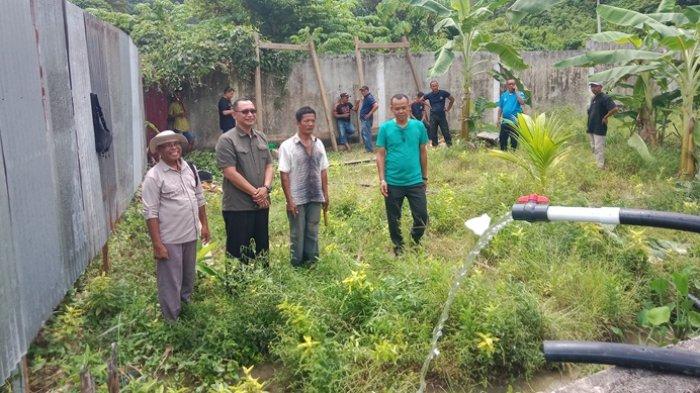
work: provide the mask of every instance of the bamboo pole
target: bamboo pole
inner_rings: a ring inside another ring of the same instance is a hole
[[[263,114],[262,97],[261,75],[260,56],[260,39],[258,33],[254,33],[255,45],[255,53],[257,65],[255,71],[255,104],[257,111],[256,123],[257,129],[263,131],[263,122],[264,118]]]
[[[308,44],[308,45],[314,67],[315,72],[319,87],[328,129],[329,135],[331,139],[332,146],[334,151],[338,151],[338,147],[334,130],[332,111],[328,99],[324,85],[317,55],[313,41],[311,39]]]
[[[405,45],[405,55],[408,63],[411,70],[414,81],[416,87],[416,91],[422,91],[422,85],[416,69],[412,59],[410,49],[409,42],[406,36],[402,36],[402,41]]]

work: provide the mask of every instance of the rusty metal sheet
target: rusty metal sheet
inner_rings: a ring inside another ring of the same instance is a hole
[[[132,101],[131,96],[129,49],[129,37],[110,26],[108,38],[108,53],[113,54],[107,64],[110,83],[110,95],[112,114],[114,141],[114,147],[117,181],[117,218],[127,208],[133,194],[133,168],[132,157],[134,133],[132,129],[133,125],[131,114]]]
[[[98,96],[109,130],[115,131],[112,119],[111,101],[107,65],[107,52],[108,48],[106,43],[108,26],[89,13],[85,13],[84,17],[90,74],[91,91]],[[114,147],[105,154],[99,156],[101,186],[106,220],[110,231],[117,217],[116,199],[117,193],[117,184]]]
[[[132,178],[133,191],[139,187],[146,169],[146,148],[145,117],[143,93],[138,49],[133,42],[129,39],[130,76],[132,97],[132,106],[131,111],[132,115],[133,145],[133,180]]]
[[[108,235],[108,229],[101,187],[98,156],[95,150],[95,143],[90,98],[91,87],[89,66],[86,60],[88,56],[83,11],[78,7],[66,1],[66,25],[68,40],[71,87],[73,102],[73,111],[80,169],[81,189],[85,215],[85,231],[87,236],[89,253],[90,258],[98,254],[105,243]]]
[[[67,42],[65,33],[64,0],[31,0],[39,45],[39,54],[42,71],[41,78],[45,93],[43,98],[46,115],[48,134],[53,150],[51,167],[54,173],[58,195],[57,206],[59,221],[61,248],[61,260],[64,272],[64,293],[83,271],[89,259],[87,239],[85,232],[85,218],[80,180],[80,166],[78,159],[69,67]]]
[[[57,303],[64,293],[59,289],[63,284],[61,263],[55,263],[62,253],[58,230],[60,221],[56,210],[57,192],[53,171],[49,169],[54,163],[49,160],[53,153],[49,141],[42,100],[43,92],[40,77],[42,70],[39,62],[35,28],[31,15],[30,3],[25,0],[7,0],[0,16],[0,46],[13,55],[0,57],[0,95],[3,99],[0,109],[0,125],[7,190],[15,262],[17,271],[18,301],[22,332],[17,336],[20,354],[27,350],[27,342],[33,338],[52,310],[51,306]],[[1,351],[0,356],[4,356],[14,351]]]

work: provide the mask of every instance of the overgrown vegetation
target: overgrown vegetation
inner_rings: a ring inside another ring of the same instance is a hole
[[[493,159],[483,147],[475,151],[457,143],[453,148],[430,150],[431,183],[427,192],[431,222],[422,246],[395,258],[391,252],[382,199],[376,186],[376,169],[373,165],[343,166],[341,162],[361,153],[331,154],[329,225],[320,229],[321,259],[312,269],[293,269],[288,262],[288,228],[281,188],[274,188],[271,215],[271,265],[269,269],[225,269],[223,256],[224,232],[218,192],[206,194],[214,248],[200,263],[223,273],[233,289],[231,295],[224,281],[202,268],[192,303],[186,306],[179,324],[165,325],[159,314],[151,249],[138,202],[134,202],[120,221],[109,246],[114,270],[103,276],[95,262],[58,309],[29,352],[35,391],[77,389],[81,367],[88,366],[101,386],[105,380],[105,363],[111,342],[118,342],[121,383],[126,392],[159,391],[237,392],[264,389],[272,391],[321,392],[416,391],[420,366],[427,354],[431,333],[456,270],[477,238],[463,227],[464,220],[486,212],[497,217],[507,211],[517,196],[531,192],[536,183],[504,161]],[[450,391],[481,390],[486,383],[505,385],[517,378],[532,376],[546,366],[539,350],[542,339],[590,339],[620,341],[638,334],[662,344],[697,332],[681,295],[685,287],[694,294],[700,290],[700,246],[697,235],[665,230],[628,227],[607,228],[591,224],[513,224],[502,231],[484,252],[457,297],[429,377],[431,383]],[[552,202],[560,205],[623,206],[700,214],[700,189],[696,183],[682,183],[673,178],[678,162],[675,145],[656,150],[657,162],[649,165],[625,144],[626,136],[613,130],[609,136],[608,171],[596,170],[582,131],[573,141],[573,152],[550,179]],[[197,153],[198,166],[217,172],[211,154]],[[573,130],[584,130],[582,118],[570,114],[561,120]],[[650,319],[648,310],[668,306],[669,321]]]
[[[252,31],[259,31],[263,39],[278,42],[304,42],[312,38],[320,52],[352,53],[354,35],[367,42],[395,42],[407,34],[415,51],[434,51],[444,44],[448,37],[443,33],[433,33],[433,26],[439,21],[435,15],[410,5],[404,0],[183,0],[73,0],[73,2],[129,33],[140,50],[146,85],[159,85],[171,90],[186,85],[198,85],[203,76],[217,69],[238,80],[250,80],[254,64]],[[526,18],[518,23],[511,23],[505,16],[506,10],[514,1],[499,1],[500,7],[494,7],[494,14],[479,30],[499,42],[507,42],[518,49],[578,49],[585,45],[583,33],[595,33],[595,1],[567,0],[548,13]],[[285,79],[295,57],[263,50],[261,62],[266,74]],[[642,12],[651,12],[658,0],[611,0],[605,3]],[[443,5],[450,5],[448,0],[439,0]]]

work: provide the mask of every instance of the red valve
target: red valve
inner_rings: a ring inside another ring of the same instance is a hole
[[[539,204],[548,204],[550,201],[548,197],[543,195],[533,194],[528,194],[530,195],[525,195],[518,198],[517,199],[517,203],[520,204],[532,203]]]

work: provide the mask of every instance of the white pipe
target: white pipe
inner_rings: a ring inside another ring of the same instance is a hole
[[[551,221],[573,221],[596,222],[604,224],[611,224],[618,225],[620,222],[619,216],[620,208],[614,207],[591,208],[583,207],[571,207],[549,206],[547,210],[547,218]]]

